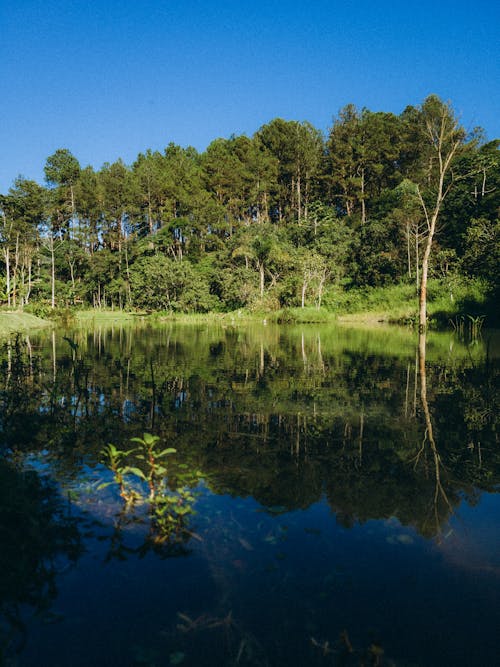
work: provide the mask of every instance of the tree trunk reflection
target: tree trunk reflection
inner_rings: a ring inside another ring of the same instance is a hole
[[[442,462],[437,447],[434,436],[432,421],[428,403],[427,392],[426,359],[426,331],[419,333],[419,353],[418,357],[419,361],[420,394],[425,423],[425,430],[421,448],[417,455],[415,464],[417,464],[420,458],[425,451],[427,444],[430,449],[434,466],[435,486],[433,501],[433,509],[436,526],[436,534],[440,534],[440,527],[439,502],[441,497],[451,514],[453,509],[442,483]]]

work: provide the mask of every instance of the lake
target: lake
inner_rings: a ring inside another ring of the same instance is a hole
[[[303,666],[307,665],[490,666],[500,662],[500,446],[498,440],[499,338],[486,331],[480,340],[464,341],[450,334],[428,334],[426,342],[406,329],[357,330],[327,326],[138,325],[125,327],[58,330],[0,340],[0,663],[11,667],[166,666]]]

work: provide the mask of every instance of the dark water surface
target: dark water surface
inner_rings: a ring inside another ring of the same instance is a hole
[[[310,665],[487,666],[500,664],[500,450],[497,409],[499,366],[494,337],[466,343],[450,336],[429,335],[425,353],[412,333],[396,330],[355,331],[325,327],[230,327],[169,325],[165,327],[60,331],[0,342],[0,664],[27,667],[268,665],[277,667]],[[110,458],[109,442],[116,446],[118,464]]]

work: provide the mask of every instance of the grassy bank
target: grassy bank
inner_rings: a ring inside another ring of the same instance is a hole
[[[17,311],[0,311],[0,335],[5,335],[17,332],[25,332],[46,327],[75,324],[85,326],[103,325],[126,324],[145,320],[144,314],[121,311],[91,310],[84,310],[57,309],[49,312],[49,318],[43,318],[27,312]]]
[[[383,323],[417,325],[418,301],[415,284],[400,284],[374,288],[367,287],[347,290],[332,288],[326,292],[321,310],[314,307],[295,307],[272,311],[242,309],[227,313],[216,312],[191,314],[165,311],[149,313],[114,310],[93,310],[58,309],[39,313],[58,324],[92,326],[110,326],[143,322],[162,324],[168,322],[184,324],[217,324],[230,327],[253,322],[287,324],[319,324],[340,323],[371,326]],[[428,281],[428,316],[430,329],[452,330],[479,320],[489,327],[499,325],[494,296],[489,286],[477,279],[473,280],[455,276],[444,279]],[[0,311],[0,334],[48,325],[47,321],[26,312],[9,313]]]
[[[400,284],[374,288],[367,287],[348,290],[332,289],[325,294],[324,305],[321,309],[311,308],[287,308],[267,314],[268,321],[279,323],[322,323],[335,322],[371,326],[383,323],[415,326],[418,322],[418,297],[415,285],[407,284]],[[460,320],[485,319],[486,324],[490,326],[497,324],[494,300],[486,284],[478,280],[455,278],[428,281],[428,321],[430,329],[454,329]]]
[[[51,322],[28,313],[26,313],[19,311],[14,312],[10,311],[0,311],[0,335],[5,335],[17,332],[24,332],[35,329],[51,326]]]
[[[327,305],[330,311],[337,313],[340,322],[363,322],[367,324],[382,322],[405,324],[416,324],[418,320],[418,298],[415,285],[402,284],[379,288],[363,288],[342,292],[330,292]],[[496,311],[489,287],[482,281],[455,277],[440,280],[436,279],[429,281],[428,290],[428,318],[430,328],[444,329],[453,328],[459,318],[485,318],[487,324],[491,326],[496,324]]]
[[[141,312],[137,313],[127,311],[111,310],[90,309],[88,310],[77,310],[72,313],[72,317],[77,323],[88,324],[100,324],[129,323],[144,319],[147,315]]]

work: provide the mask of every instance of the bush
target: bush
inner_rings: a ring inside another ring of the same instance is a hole
[[[130,278],[132,298],[134,306],[141,309],[174,311],[179,312],[207,312],[217,308],[219,304],[217,296],[211,294],[208,283],[202,276],[198,275],[192,265],[187,261],[176,261],[162,254],[150,256],[144,256],[135,262],[130,271]]]

